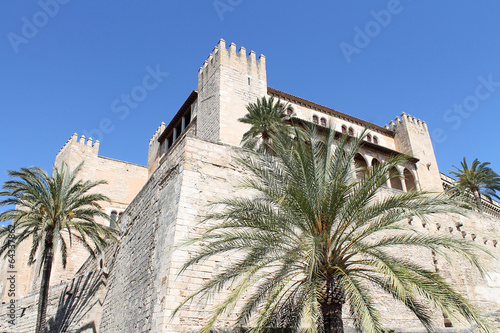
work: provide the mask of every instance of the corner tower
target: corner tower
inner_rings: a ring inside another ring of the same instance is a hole
[[[243,134],[249,127],[237,121],[247,113],[246,105],[262,97],[267,95],[267,83],[265,59],[263,55],[256,59],[256,53],[252,50],[247,57],[246,50],[243,46],[236,53],[236,45],[232,42],[227,50],[225,42],[222,38],[218,44],[200,69],[198,75],[198,105],[197,136],[202,139],[214,142],[221,142],[233,145],[239,145]]]
[[[443,191],[441,178],[427,125],[424,121],[411,116],[403,112],[401,116],[390,122],[389,126],[391,130],[395,131],[395,145],[397,150],[408,155],[418,158],[419,162],[416,165],[416,170],[419,182],[422,190],[437,192]]]

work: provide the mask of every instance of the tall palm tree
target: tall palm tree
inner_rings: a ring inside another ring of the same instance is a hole
[[[288,105],[280,102],[280,100],[275,100],[272,96],[268,98],[263,97],[255,103],[250,103],[247,107],[248,113],[243,117],[237,120],[241,122],[251,125],[251,127],[248,131],[244,133],[242,139],[243,147],[251,149],[256,149],[261,152],[269,152],[272,144],[272,137],[278,133],[283,132],[290,132],[291,127],[288,122],[293,118],[293,114],[287,114]]]
[[[0,232],[0,238],[4,238],[0,250],[0,255],[24,242],[31,238],[32,244],[29,256],[28,265],[33,264],[37,253],[41,253],[41,266],[42,272],[36,329],[37,333],[46,331],[46,316],[49,285],[54,254],[58,245],[61,251],[63,268],[65,268],[67,259],[68,245],[71,246],[75,239],[81,244],[94,256],[111,242],[117,242],[118,231],[96,222],[96,218],[110,219],[102,210],[99,202],[110,200],[102,194],[93,193],[93,189],[105,181],[89,181],[77,180],[77,176],[82,167],[81,163],[77,168],[72,171],[65,165],[54,169],[53,175],[49,176],[44,170],[38,167],[23,168],[19,171],[8,171],[9,175],[14,179],[6,181],[0,194],[4,199],[0,201],[0,206],[11,205],[16,207],[0,213],[0,221],[12,220],[12,224],[8,227],[4,227]],[[12,233],[16,235],[14,242],[7,236]]]
[[[470,166],[468,165],[465,156],[461,164],[461,168],[453,166],[457,171],[447,171],[457,179],[450,189],[451,193],[464,195],[472,194],[476,206],[479,212],[483,213],[482,201],[482,197],[486,198],[491,202],[493,197],[500,200],[500,198],[496,191],[500,191],[500,176],[489,167],[490,163],[486,162],[481,163],[477,158],[472,162]]]
[[[443,255],[449,250],[463,255],[484,274],[476,255],[480,248],[467,240],[445,235],[424,234],[406,223],[406,218],[459,210],[445,197],[432,197],[426,193],[417,191],[379,194],[388,179],[390,170],[406,159],[402,157],[390,159],[373,167],[359,180],[352,162],[363,141],[363,137],[350,139],[346,136],[336,142],[333,130],[329,130],[321,140],[311,128],[292,141],[288,135],[273,136],[272,154],[247,153],[240,158],[241,164],[253,175],[242,183],[255,194],[252,198],[245,197],[228,199],[220,202],[222,210],[209,216],[206,221],[206,232],[186,243],[198,245],[193,256],[183,267],[181,271],[215,255],[231,255],[235,260],[183,302],[176,311],[193,299],[204,299],[222,290],[230,290],[224,301],[216,305],[201,332],[208,332],[220,316],[232,310],[239,301],[241,306],[236,326],[251,327],[251,332],[260,332],[266,328],[288,328],[294,331],[317,332],[343,332],[342,305],[347,302],[357,325],[364,332],[382,332],[382,323],[372,295],[380,293],[367,286],[376,285],[410,309],[426,328],[432,330],[433,325],[427,303],[438,308],[450,319],[458,314],[488,331],[488,326],[470,303],[437,273],[415,262],[398,256],[396,252],[408,247],[426,249]]]

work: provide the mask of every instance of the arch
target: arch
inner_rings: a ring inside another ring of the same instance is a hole
[[[113,210],[110,214],[110,216],[112,220],[111,222],[110,220],[110,226],[111,228],[115,228],[117,225],[116,221],[117,221],[118,214],[116,210]]]
[[[403,189],[400,177],[400,173],[399,172],[396,168],[392,168],[390,171],[389,176],[390,174],[390,184],[391,188],[395,189],[400,190],[402,191]]]
[[[326,119],[327,118],[322,117],[320,120],[320,122],[321,126],[327,127],[326,126],[327,124]]]
[[[415,178],[412,173],[409,169],[405,168],[403,174],[406,187],[406,190],[409,191],[416,191],[417,189]]]
[[[344,124],[343,126],[342,124],[341,131],[343,134],[347,134],[347,128]]]
[[[292,115],[294,112],[292,107],[288,107],[286,110],[286,114],[288,115]]]
[[[372,137],[369,133],[366,137],[366,141],[371,142],[372,142]]]
[[[378,138],[377,136],[373,136],[373,142],[374,144],[378,144],[379,143]]]
[[[348,135],[350,136],[354,136],[354,131],[352,127],[349,127],[348,131]]]
[[[372,167],[376,167],[374,166],[380,165],[381,162],[376,158],[373,158],[371,164]]]
[[[315,115],[313,115],[312,120],[314,124],[319,124],[319,120],[317,116]]]
[[[359,153],[355,155],[354,160],[356,171],[356,177],[357,179],[361,179],[366,175],[368,166],[366,161],[364,157],[360,154]]]

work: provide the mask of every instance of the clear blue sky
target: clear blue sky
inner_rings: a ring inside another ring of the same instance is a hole
[[[0,142],[0,184],[6,180],[6,170],[35,164],[50,170],[57,152],[74,132],[80,134],[98,129],[101,121],[108,122],[108,133],[101,132],[100,155],[146,165],[148,140],[161,122],[168,122],[192,90],[197,88],[197,70],[221,38],[266,56],[268,81],[269,86],[361,118],[382,126],[404,111],[427,122],[434,135],[434,146],[441,171],[448,170],[465,156],[491,162],[494,169],[500,172],[500,158],[497,145],[500,117],[500,1],[490,1],[302,1],[213,0],[195,1],[190,0],[151,1],[43,0],[38,1],[1,1],[0,6],[0,101],[1,119]],[[128,115],[112,112],[112,103],[140,84],[148,71],[158,68],[164,75],[159,83]]]

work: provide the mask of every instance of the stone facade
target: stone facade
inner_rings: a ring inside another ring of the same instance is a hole
[[[61,149],[56,156],[54,165],[59,166],[65,163],[72,169],[83,162],[80,178],[93,181],[100,180],[106,180],[107,184],[101,185],[95,189],[110,198],[110,202],[100,202],[107,214],[114,212],[118,215],[123,212],[146,182],[148,174],[147,167],[103,157],[98,155],[99,141],[93,142],[91,138],[87,139],[83,136],[78,140],[76,132]],[[39,278],[40,268],[37,264],[38,260],[31,266],[27,265],[29,252],[31,245],[31,241],[26,241],[18,247],[16,254],[16,266],[19,273],[16,278],[16,296],[24,296],[39,289]],[[56,251],[54,264],[51,277],[51,285],[55,285],[74,278],[76,273],[87,258],[89,252],[78,243],[74,242],[68,254],[66,270],[62,268],[62,260],[59,250]],[[7,270],[3,270],[0,274],[0,289],[3,301],[7,300],[6,275]],[[108,224],[106,220],[100,222]]]
[[[148,168],[96,156],[99,143],[90,144],[73,136],[56,158],[56,163],[63,160],[74,166],[84,159],[86,167],[84,177],[108,180],[112,185],[104,191],[113,201],[108,209],[125,209],[119,223],[122,231],[121,246],[108,249],[103,257],[78,263],[66,273],[57,267],[51,294],[51,306],[49,312],[53,325],[66,325],[67,331],[82,332],[195,332],[207,317],[210,306],[220,301],[226,291],[206,302],[207,308],[195,303],[187,305],[172,319],[172,311],[187,297],[234,257],[220,256],[191,267],[179,275],[180,269],[194,248],[176,247],[185,240],[201,232],[200,221],[217,206],[209,205],[235,194],[252,196],[237,187],[245,172],[234,159],[243,152],[239,147],[242,134],[248,129],[236,120],[246,114],[246,105],[263,96],[274,96],[289,104],[296,116],[304,121],[334,128],[337,132],[358,135],[365,130],[368,135],[356,163],[368,167],[393,155],[406,154],[413,157],[397,169],[402,179],[389,182],[381,194],[414,189],[422,189],[440,192],[447,180],[440,175],[426,123],[404,113],[388,125],[381,127],[267,86],[265,59],[262,55],[257,59],[253,50],[248,57],[243,47],[237,52],[234,43],[227,49],[222,39],[198,72],[198,90],[192,92],[169,124],[161,124],[149,142]],[[493,205],[489,215],[471,212],[464,216],[453,215],[435,216],[423,221],[416,218],[407,222],[427,233],[448,234],[482,244],[496,257],[483,257],[487,275],[482,277],[463,261],[451,255],[452,265],[428,251],[405,250],[401,255],[413,258],[419,262],[440,272],[479,308],[490,316],[498,315],[500,308],[500,254],[497,206]],[[413,333],[421,330],[419,322],[405,309],[381,293],[377,301],[383,310],[385,326],[401,331],[409,327]],[[32,284],[29,295],[17,300],[17,323],[14,332],[29,332],[34,324],[37,280],[32,271],[27,271],[25,279]],[[1,330],[12,330],[6,323],[8,309],[5,303],[0,309]],[[216,326],[222,329],[232,325],[234,314],[220,319]],[[434,317],[437,326],[444,327],[446,318],[436,309]],[[464,332],[474,331],[464,323],[462,328]],[[449,332],[460,330],[456,327]]]

